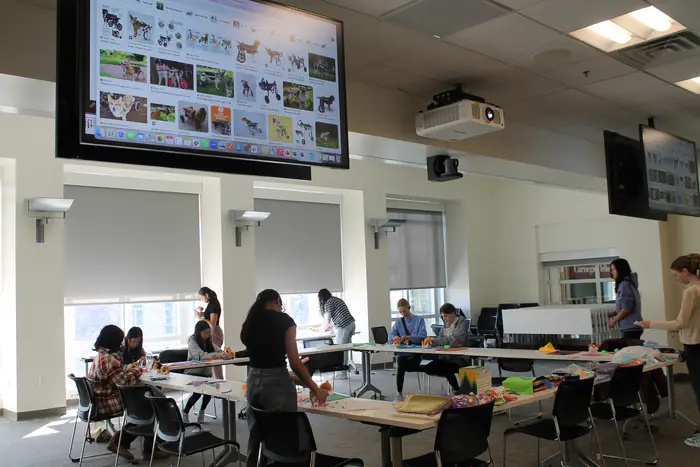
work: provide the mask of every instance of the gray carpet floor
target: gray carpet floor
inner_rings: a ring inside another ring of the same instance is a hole
[[[0,417],[0,466],[16,467],[31,466],[65,467],[75,465],[67,458],[68,446],[73,425],[70,415],[61,418],[16,422]],[[362,458],[367,467],[380,467],[380,454],[379,435],[376,428],[353,422],[319,416],[310,416],[311,421],[320,452],[341,456]],[[684,446],[683,439],[693,433],[691,425],[681,419],[670,420],[667,415],[667,406],[664,402],[653,422],[659,429],[655,437],[660,457],[659,466],[670,467],[698,466],[700,450]],[[534,438],[516,435],[508,439],[508,467],[537,466]],[[653,455],[647,432],[641,426],[629,428],[629,440],[625,444],[629,455],[648,457]],[[431,430],[404,438],[404,457],[409,458],[432,450],[435,431]],[[496,465],[502,466],[503,431],[510,426],[507,416],[495,416],[492,427],[490,442]],[[676,384],[678,409],[697,420],[697,410],[689,384]],[[373,371],[373,381],[390,401],[396,395],[393,371]],[[619,454],[620,451],[611,422],[598,422],[604,451],[609,454]],[[84,461],[84,466],[97,467],[113,465],[114,456]],[[239,420],[237,434],[244,453],[248,437],[246,423]],[[406,379],[406,392],[418,392],[416,375],[409,374]],[[526,417],[535,410],[535,406],[513,410],[513,418]],[[432,393],[439,393],[447,386],[439,378],[432,378]],[[221,426],[219,421],[208,419],[205,428],[220,434]],[[201,456],[183,460],[182,466],[201,466]],[[557,451],[553,444],[543,443],[542,458]],[[104,452],[104,445],[92,445],[87,448],[88,454]],[[607,460],[608,467],[625,466],[623,461]],[[545,374],[553,368],[542,365],[536,368],[538,374]],[[588,437],[581,441],[581,449],[589,450]],[[359,376],[353,376],[352,380],[354,389],[360,384]],[[162,467],[175,463],[166,460],[154,464]],[[341,392],[345,391],[345,382],[338,382],[337,389]],[[559,465],[559,459],[555,458],[548,465]],[[551,404],[544,404],[545,413],[551,410]],[[133,444],[135,454],[139,453],[138,442]],[[85,428],[79,424],[78,429]]]

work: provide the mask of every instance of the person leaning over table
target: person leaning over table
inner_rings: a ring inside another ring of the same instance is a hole
[[[407,299],[401,298],[397,304],[397,308],[401,317],[394,322],[389,338],[389,343],[393,343],[397,337],[401,344],[416,344],[420,345],[427,336],[427,333],[424,319],[416,316],[411,313],[411,307]],[[422,359],[421,355],[409,354],[397,354],[397,373],[396,377],[397,391],[397,401],[403,401],[403,389],[406,372],[415,372],[419,369]]]
[[[355,319],[351,314],[346,304],[341,298],[333,296],[329,290],[325,289],[321,289],[318,294],[320,309],[324,322],[323,331],[329,331],[332,323],[335,328],[335,345],[350,344],[356,329]],[[335,379],[347,379],[348,376],[346,372],[341,372],[337,374]],[[348,365],[348,353],[344,352],[344,364]]]
[[[224,353],[219,346],[212,341],[212,332],[208,321],[201,320],[196,323],[194,333],[188,340],[188,361],[202,361],[206,359],[221,357]],[[189,412],[201,397],[202,401],[198,415],[197,422],[201,424],[205,422],[205,410],[211,400],[211,396],[195,393],[191,395],[182,411],[182,415],[185,422],[189,424]],[[211,367],[204,367],[185,370],[185,374],[206,377],[212,377],[213,372]]]
[[[103,327],[93,347],[97,354],[88,373],[87,379],[91,384],[95,397],[95,403],[94,410],[101,416],[120,417],[124,411],[121,398],[117,386],[135,385],[139,382],[142,372],[138,361],[125,368],[122,358],[122,343],[124,339],[124,332],[114,324]],[[120,432],[116,432],[107,444],[107,450],[114,453],[129,461],[134,461],[134,455],[129,451],[129,447],[136,437],[125,432],[121,436],[121,445],[119,445]],[[144,437],[143,460],[150,460],[153,441],[151,436]],[[169,457],[166,453],[158,451],[154,453],[154,459]]]
[[[440,309],[440,314],[443,321],[444,325],[438,337],[427,336],[422,344],[438,347],[448,345],[453,348],[463,347],[467,344],[469,332],[468,321],[458,313],[456,307],[450,303],[444,303]],[[469,361],[463,357],[442,356],[426,365],[425,373],[429,375],[442,376],[446,378],[454,392],[458,392],[460,388],[456,375],[461,367],[469,366]]]
[[[259,293],[242,326],[240,337],[248,352],[250,363],[246,386],[246,395],[248,406],[247,418],[250,435],[248,445],[246,467],[257,467],[260,437],[257,431],[253,407],[262,410],[280,412],[293,412],[297,410],[297,396],[296,389],[287,369],[287,358],[294,373],[303,385],[308,387],[313,398],[320,403],[325,402],[328,396],[328,392],[320,388],[313,380],[299,357],[296,340],[296,325],[292,317],[284,313],[281,298],[278,292],[270,288]]]
[[[647,329],[659,329],[669,331],[678,331],[680,340],[683,345],[685,359],[699,412],[700,410],[700,254],[689,254],[678,257],[671,265],[670,269],[677,282],[686,285],[682,295],[682,300],[680,311],[675,320],[667,321],[643,321],[638,324]],[[700,448],[700,432],[685,440],[685,444],[691,447]]]
[[[619,327],[624,339],[640,339],[643,333],[643,328],[634,323],[643,320],[641,302],[641,297],[638,288],[638,278],[637,274],[632,272],[631,268],[627,260],[619,258],[610,263],[611,275],[615,282],[615,287],[616,297],[615,304],[616,308],[615,312],[610,315],[611,319],[608,326],[613,329],[619,322]]]

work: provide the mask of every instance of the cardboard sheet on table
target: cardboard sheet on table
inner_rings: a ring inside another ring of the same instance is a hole
[[[397,410],[402,413],[421,414],[432,414],[442,409],[452,402],[450,397],[422,394],[412,394],[407,397],[405,402]]]

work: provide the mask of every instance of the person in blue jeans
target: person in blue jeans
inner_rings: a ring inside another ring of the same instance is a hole
[[[398,340],[399,343],[406,345],[415,344],[420,345],[427,336],[427,333],[424,319],[416,316],[411,313],[411,307],[407,299],[401,298],[397,304],[397,308],[401,317],[395,321],[389,336],[389,343],[393,343]],[[406,372],[413,372],[418,371],[421,361],[421,356],[412,354],[406,355],[397,355],[397,374],[396,378],[397,386],[397,401],[403,400],[403,389]]]
[[[611,263],[611,275],[615,282],[616,300],[616,311],[611,316],[609,327],[614,328],[619,322],[619,327],[624,339],[640,339],[643,333],[643,328],[635,323],[643,320],[641,304],[641,297],[638,288],[638,278],[637,274],[632,272],[631,268],[627,260],[622,258],[618,258]]]

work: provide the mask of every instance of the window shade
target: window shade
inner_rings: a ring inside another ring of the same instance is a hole
[[[67,299],[125,299],[149,297],[172,297],[196,294],[201,284],[199,221],[199,196],[194,194],[102,188],[66,185],[64,191],[66,197],[76,199],[65,220],[67,273],[65,294]]]
[[[438,212],[388,209],[387,214],[389,218],[398,219],[405,219],[406,223],[396,229],[396,232],[390,232],[387,237],[389,260],[389,281],[390,289],[394,290],[428,288],[441,288],[446,287],[445,254],[442,213]]]
[[[258,290],[273,288],[282,293],[317,293],[322,287],[337,292],[342,291],[342,252],[340,210],[340,205],[263,199],[255,199],[255,210],[272,213],[260,226],[255,228],[255,242]]]

